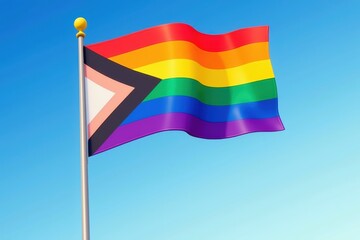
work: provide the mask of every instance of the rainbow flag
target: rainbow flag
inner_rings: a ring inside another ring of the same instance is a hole
[[[253,132],[279,131],[284,129],[278,111],[278,103],[276,85],[269,54],[268,26],[241,29],[225,34],[214,35],[202,34],[187,24],[175,23],[154,27],[111,40],[90,45],[84,47],[84,58],[87,95],[89,151],[90,156],[139,138],[155,133],[167,130],[182,130],[195,137],[210,139],[222,139]]]

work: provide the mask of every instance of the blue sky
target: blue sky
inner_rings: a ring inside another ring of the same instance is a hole
[[[1,145],[0,170],[0,240],[34,239],[39,240],[81,239],[78,88],[77,43],[73,22],[76,17],[82,16],[88,19],[86,44],[102,41],[163,23],[182,22],[190,24],[202,32],[211,34],[222,33],[245,27],[263,25],[270,25],[270,52],[278,88],[280,114],[286,128],[284,132],[251,134],[221,141],[211,141],[193,138],[182,132],[164,132],[132,142],[89,159],[91,239],[206,240],[357,240],[360,236],[360,150],[359,145],[360,123],[360,54],[359,1],[188,1],[109,1],[66,1],[22,1],[2,2],[0,33],[0,51],[2,56],[0,67]]]

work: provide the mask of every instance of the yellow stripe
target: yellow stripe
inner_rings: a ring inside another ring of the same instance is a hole
[[[220,69],[235,67],[248,63],[261,60],[269,59],[268,42],[261,42],[245,45],[238,48],[227,51],[217,52],[209,52],[201,49],[197,46],[190,42],[184,41],[170,41],[152,45],[109,58],[111,60],[132,69],[157,62],[174,59],[187,59],[192,60],[207,68]]]
[[[237,67],[224,69],[208,69],[191,60],[183,59],[174,59],[172,60],[162,61],[134,69],[135,70],[150,75],[163,79],[174,78],[191,78],[196,80],[206,86],[213,87],[224,87],[233,86],[253,82],[264,79],[274,78],[274,74],[272,69],[271,60],[266,60],[258,61],[242,65]]]

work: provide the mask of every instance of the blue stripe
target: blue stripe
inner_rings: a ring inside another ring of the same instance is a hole
[[[225,122],[243,119],[260,119],[278,117],[278,100],[277,98],[261,101],[248,103],[244,103],[226,106],[219,106],[207,105],[194,98],[183,96],[172,96],[170,97],[163,97],[141,103],[125,120],[121,125],[127,124],[161,114],[172,113],[186,113],[208,122]]]

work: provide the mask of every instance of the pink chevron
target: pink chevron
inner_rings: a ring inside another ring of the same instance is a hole
[[[101,125],[109,116],[124,100],[134,89],[134,87],[121,83],[106,76],[86,65],[84,67],[85,73],[85,77],[97,84],[105,88],[114,93],[114,96],[109,100],[92,120],[88,124],[88,138],[90,138]]]

